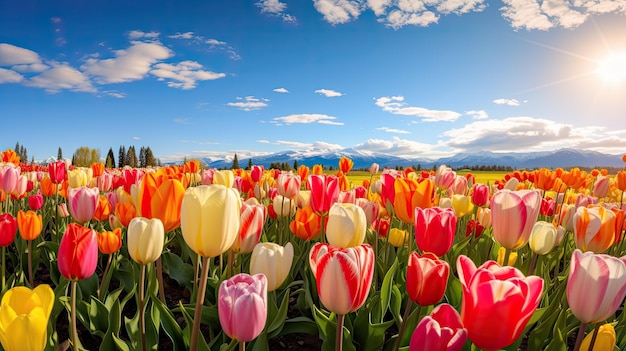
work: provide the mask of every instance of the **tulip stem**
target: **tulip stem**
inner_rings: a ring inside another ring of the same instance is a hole
[[[403,314],[402,321],[398,334],[398,338],[397,339],[394,347],[394,351],[398,351],[401,344],[401,342],[403,333],[406,326],[407,321],[410,315],[413,300],[409,299],[406,306]],[[419,316],[419,311],[420,305],[418,305],[418,318]]]
[[[27,252],[28,263],[27,265],[28,267],[29,281],[31,288],[34,288],[34,281],[32,267],[32,240],[28,240],[28,254]]]
[[[579,351],[580,347],[582,343],[583,338],[587,328],[587,323],[585,322],[581,322],[581,323],[576,340],[575,346],[573,351]]]
[[[141,344],[141,349],[144,351],[147,349],[146,344],[146,337],[145,314],[144,308],[145,290],[145,284],[146,266],[144,263],[141,267],[140,279],[139,302],[139,320],[140,324]]]
[[[244,341],[240,341],[239,344],[239,350],[241,351],[245,351],[246,345]]]
[[[6,246],[3,246],[1,249],[1,258],[2,262],[1,263],[2,267],[1,276],[2,284],[0,292],[1,291],[3,291],[5,287],[6,281]]]
[[[506,248],[503,260],[503,266],[508,266],[509,264],[509,259],[511,251],[510,249]]]
[[[231,277],[232,277],[233,272],[234,258],[234,254],[232,249],[231,248],[228,252],[227,261],[227,274],[226,279],[228,279]]]
[[[528,271],[527,276],[529,276],[533,274],[535,269],[538,258],[538,254],[534,253],[533,254],[531,257],[531,261],[530,262]]]
[[[76,299],[77,281],[74,279],[71,283],[71,312],[72,342],[73,350],[77,351],[80,349],[78,348],[79,340],[77,330],[77,324],[76,326],[77,321],[76,314]]]
[[[161,257],[160,255],[156,262],[157,277],[159,289],[159,298],[163,304],[166,304],[164,287],[163,272]]]
[[[599,322],[594,329],[592,336],[592,339],[590,340],[589,351],[593,351],[594,349],[594,347],[600,327],[600,326]]]
[[[202,307],[204,300],[209,270],[209,257],[202,257],[202,270],[198,289],[198,293],[196,301],[192,331],[190,342],[190,351],[196,351],[197,349],[200,325],[202,314]]]
[[[101,283],[99,289],[99,293],[98,297],[101,302],[103,297],[104,291],[104,286],[106,281],[108,280],[107,277],[110,267],[112,260],[113,253],[111,253],[108,258],[107,263],[104,270]]]
[[[337,314],[337,319],[336,336],[335,351],[342,351],[343,347],[343,333],[344,315],[342,314]]]

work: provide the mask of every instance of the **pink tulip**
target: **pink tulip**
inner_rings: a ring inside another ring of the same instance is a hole
[[[384,207],[389,208],[389,207],[393,208],[395,197],[395,179],[399,177],[399,174],[394,171],[390,170],[384,170],[380,177],[381,187],[381,200]]]
[[[605,176],[599,175],[596,180],[593,187],[593,196],[594,196],[598,198],[603,198],[607,196],[610,184],[610,180],[609,178]]]
[[[227,280],[223,281],[219,287],[217,304],[218,308],[219,321],[226,335],[233,339],[243,342],[248,342],[254,339],[261,333],[265,326],[267,317],[267,280],[264,274],[259,274],[251,275],[244,273],[240,273]]]
[[[112,174],[108,172],[104,172],[99,176],[97,178],[97,188],[104,192],[108,192],[112,190],[113,188],[113,178],[114,178],[113,174]]]
[[[264,171],[264,166],[254,165],[251,168],[250,172],[251,180],[255,183],[259,182],[261,179],[263,175]]]
[[[327,213],[332,205],[338,200],[340,188],[338,179],[336,176],[320,175],[310,175],[308,181],[308,186],[311,191],[310,206],[312,207],[313,211],[319,214]]]
[[[470,340],[478,347],[487,351],[499,350],[511,344],[520,337],[530,319],[538,307],[544,287],[544,281],[536,276],[525,277],[518,269],[508,266],[501,266],[491,259],[477,268],[471,259],[461,254],[457,261],[457,270],[463,290],[461,313],[463,324],[467,329]]]
[[[463,176],[457,175],[454,179],[453,183],[451,185],[447,190],[450,196],[451,195],[456,194],[465,195],[468,189],[468,183],[467,179]]]
[[[7,165],[3,165],[5,166],[0,166],[0,190],[3,190],[5,193],[10,194],[14,192],[17,187],[17,184],[19,180],[20,174],[20,169],[21,168]]]
[[[329,310],[337,314],[343,315],[357,310],[363,305],[369,293],[373,277],[375,259],[374,252],[371,246],[367,244],[346,248],[335,247],[329,244],[317,243],[312,248],[309,255],[309,263],[317,283],[317,291],[322,304]]]
[[[520,190],[516,191],[504,190],[500,190],[492,197],[490,205],[491,210],[493,234],[496,241],[503,247],[510,250],[516,250],[524,246],[528,241],[532,228],[538,217],[541,203],[541,196],[539,192],[535,190]]]
[[[450,168],[444,165],[441,165],[436,172],[435,179],[435,185],[441,189],[448,189],[454,182],[456,177],[456,173]]]
[[[452,246],[456,231],[457,217],[452,209],[444,209],[440,207],[435,207],[422,209],[416,206],[414,213],[415,238],[418,248],[423,252],[431,252],[440,257],[446,254]]]
[[[39,193],[34,195],[30,195],[28,198],[28,202],[30,209],[35,211],[40,209],[43,205],[44,200],[42,195],[43,194]]]
[[[291,172],[283,172],[279,174],[277,181],[279,194],[287,198],[291,199],[295,199],[300,189],[301,181],[299,175],[295,175]]]
[[[471,195],[471,199],[473,204],[476,206],[480,207],[484,206],[488,203],[489,199],[489,188],[487,185],[481,184],[476,184],[473,188]]]
[[[415,329],[412,335],[408,351],[460,351],[463,347],[467,339],[467,330],[461,322],[461,318],[456,310],[450,304],[444,303],[434,308],[431,313],[421,320]]]
[[[214,174],[216,170],[217,169],[203,169],[201,172],[201,184],[204,185],[211,185],[213,182]]]
[[[350,203],[355,204],[356,202],[356,195],[354,190],[347,190],[343,191],[340,191],[337,201],[337,202],[342,203]]]
[[[68,193],[68,200],[69,212],[76,221],[80,223],[85,223],[91,220],[97,208],[99,197],[99,188],[89,188],[85,186],[77,188],[69,188]]]
[[[236,251],[243,253],[248,253],[252,252],[256,244],[258,243],[264,227],[266,215],[266,208],[262,205],[250,205],[244,202],[241,209],[240,224],[239,232],[236,240],[232,247]]]
[[[591,252],[583,252],[576,248],[572,255],[566,293],[568,303],[572,312],[581,322],[593,324],[601,322],[612,316],[623,302],[626,295],[626,256],[618,258],[604,254],[595,254]]]

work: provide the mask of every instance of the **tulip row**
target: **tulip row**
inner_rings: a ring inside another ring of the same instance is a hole
[[[540,350],[611,350],[626,347],[626,315],[620,311],[626,294],[626,257],[623,248],[626,170],[612,176],[603,171],[547,170],[513,173],[491,186],[477,183],[443,165],[435,172],[370,168],[371,178],[361,185],[351,186],[348,176],[353,161],[342,157],[337,175],[323,174],[321,166],[300,166],[296,173],[253,167],[249,170],[201,169],[197,161],[155,169],[105,169],[101,163],[80,169],[59,161],[42,168],[21,164],[12,150],[3,151],[0,167],[0,235],[2,280],[0,312],[0,342],[5,350],[51,350],[67,342],[75,349],[156,349],[170,345],[173,349],[209,350],[242,348],[269,349],[273,339],[303,332],[319,338],[319,348],[342,350]],[[71,331],[65,336],[56,331],[62,312],[67,312]],[[168,297],[175,283],[184,292]]]

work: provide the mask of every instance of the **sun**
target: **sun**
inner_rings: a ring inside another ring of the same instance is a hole
[[[624,52],[616,53],[612,53],[608,55],[599,61],[597,65],[596,72],[605,82],[614,83],[619,83],[626,82],[626,51]]]

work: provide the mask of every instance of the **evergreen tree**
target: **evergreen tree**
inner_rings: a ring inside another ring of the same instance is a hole
[[[247,165],[246,170],[251,170],[252,166],[253,166],[253,162],[251,158],[250,158]]]
[[[140,149],[139,154],[139,167],[144,168],[146,167],[145,148],[145,147],[142,146]]]
[[[114,168],[116,164],[115,161],[114,154],[112,148],[110,148],[107,154],[107,155],[105,163],[105,167],[110,168]]]
[[[118,156],[118,168],[121,168],[125,166],[126,164],[126,150],[124,145],[120,146]]]
[[[59,147],[58,150],[57,156],[57,160],[61,160],[63,159],[63,155],[61,147]]]
[[[296,160],[294,160],[293,164],[293,168],[294,170],[298,170],[298,161]]]
[[[126,164],[135,169],[138,165],[138,161],[137,156],[135,149],[135,147],[131,145],[128,149],[127,151],[126,160]]]
[[[151,147],[146,147],[145,152],[145,158],[146,166],[150,166],[154,167],[157,166],[157,162],[156,161],[153,153],[150,148]]]
[[[237,154],[235,153],[232,166],[231,168],[234,169],[238,169],[240,168]]]
[[[14,149],[15,153],[19,155],[20,150],[20,146],[19,142],[16,142],[15,148]]]

